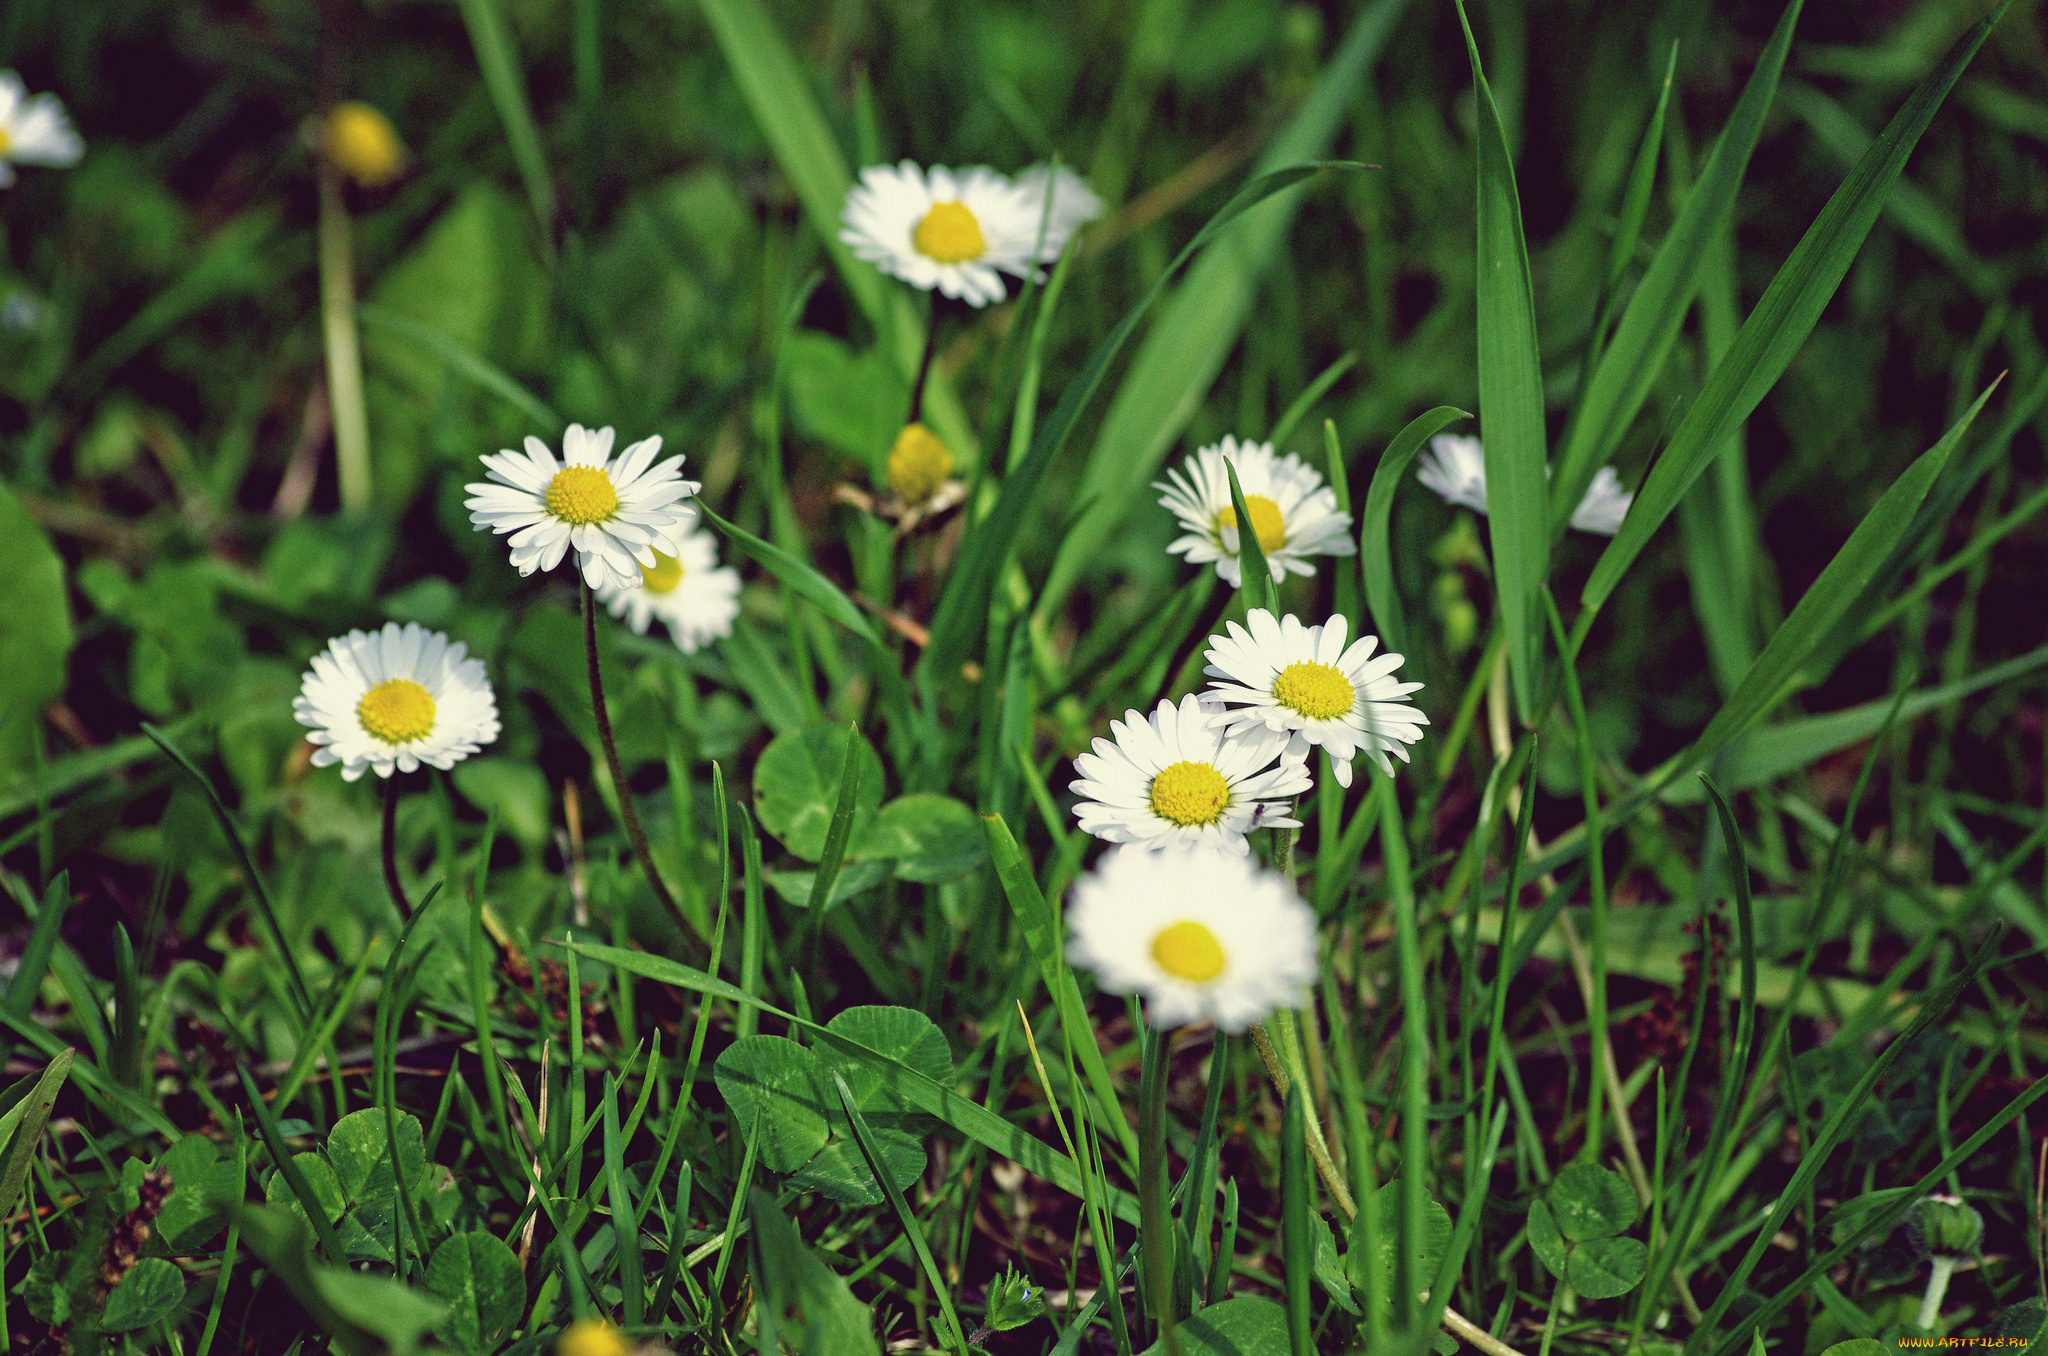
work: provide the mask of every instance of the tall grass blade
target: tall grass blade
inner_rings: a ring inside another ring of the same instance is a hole
[[[556,198],[514,41],[506,25],[501,0],[457,0],[486,86],[502,124],[543,240],[552,243],[556,212]]]
[[[1778,86],[1804,0],[1790,0],[1674,222],[1629,301],[1576,406],[1554,477],[1552,521],[1561,531],[1601,465],[1609,459],[1652,390],[1696,296],[1711,242],[1731,221],[1736,198]]]
[[[1241,576],[1245,605],[1248,610],[1262,608],[1278,614],[1277,589],[1261,542],[1256,531],[1233,464],[1226,461],[1226,474],[1229,486],[1238,545]]]
[[[859,794],[861,739],[857,724],[849,724],[845,768],[835,810],[830,822],[808,903],[807,946],[814,950],[822,934],[824,915],[848,848]]]
[[[1466,412],[1450,406],[1438,406],[1417,417],[1399,432],[1382,455],[1367,493],[1359,528],[1359,556],[1367,607],[1386,651],[1406,653],[1409,647],[1405,617],[1393,571],[1390,521],[1394,497],[1411,462],[1430,438],[1458,420],[1472,417]]]
[[[1479,419],[1484,447],[1489,531],[1494,579],[1518,713],[1528,721],[1540,690],[1544,646],[1539,593],[1547,573],[1550,540],[1547,441],[1541,365],[1533,291],[1512,156],[1463,6],[1458,0],[1477,101],[1477,298]]]
[[[1618,534],[1599,560],[1585,588],[1582,601],[1591,609],[1602,606],[1650,539],[1715,455],[1775,384],[1806,339],[1869,232],[1913,150],[1947,94],[2011,2],[2002,0],[1992,14],[1972,25],[1937,68],[1923,80],[1833,196],[1772,281],[1641,488]]]
[[[1306,1149],[1305,1103],[1306,1091],[1299,1079],[1294,1081],[1286,1094],[1281,1133],[1282,1241],[1287,1328],[1292,1356],[1316,1356],[1313,1338],[1314,1258],[1316,1244],[1313,1184]]]

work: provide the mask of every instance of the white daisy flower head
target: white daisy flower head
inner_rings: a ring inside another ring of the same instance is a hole
[[[1311,747],[1321,746],[1331,760],[1338,782],[1347,789],[1352,783],[1352,762],[1360,751],[1372,755],[1391,776],[1390,752],[1407,762],[1406,745],[1416,742],[1428,721],[1424,713],[1403,699],[1423,685],[1393,678],[1404,657],[1393,654],[1374,655],[1378,637],[1364,636],[1347,646],[1348,622],[1339,614],[1321,626],[1305,627],[1292,614],[1280,619],[1266,609],[1252,609],[1247,619],[1250,628],[1231,621],[1226,637],[1213,637],[1205,672],[1217,680],[1203,696],[1207,700],[1236,708],[1211,716],[1218,726],[1231,732],[1266,730],[1288,735],[1284,761],[1305,761]]]
[[[635,634],[646,634],[651,620],[661,619],[681,652],[692,653],[730,633],[739,609],[740,575],[732,568],[718,566],[715,541],[704,531],[692,528],[683,532],[674,542],[674,553],[657,549],[655,566],[636,566],[641,582],[635,587],[622,589],[609,582],[596,591],[614,617],[623,616]]]
[[[674,557],[677,537],[695,521],[696,509],[685,501],[702,487],[681,476],[682,455],[655,463],[663,442],[658,435],[628,446],[613,460],[614,429],[591,430],[572,424],[564,436],[562,463],[539,438],[526,437],[523,454],[509,450],[482,457],[489,480],[465,485],[472,497],[465,501],[476,529],[510,535],[511,561],[523,576],[554,569],[573,547],[584,580],[592,587],[635,588],[641,583],[641,569],[657,567],[657,548]]]
[[[1163,698],[1149,718],[1135,709],[1110,725],[1115,739],[1095,738],[1092,751],[1074,760],[1078,775],[1071,788],[1083,798],[1073,809],[1083,830],[1107,841],[1163,848],[1205,844],[1242,857],[1248,851],[1247,833],[1256,828],[1297,828],[1300,822],[1288,816],[1290,799],[1306,792],[1312,783],[1306,766],[1301,762],[1273,764],[1287,745],[1288,735],[1257,728],[1235,738],[1211,726],[1216,710],[1191,693],[1177,704]]]
[[[956,171],[940,166],[923,169],[907,159],[896,166],[869,166],[850,190],[842,210],[840,239],[861,259],[921,289],[982,306],[1001,301],[1007,295],[1002,273],[1027,277],[1041,258],[1056,258],[1066,236],[1049,230],[1043,251],[1037,248],[1044,189],[1033,191],[982,165]],[[1062,213],[1056,187],[1054,213]]]
[[[18,75],[13,70],[0,70],[0,188],[9,187],[15,180],[14,163],[59,167],[75,164],[83,154],[84,145],[57,97],[47,93],[30,96]]]
[[[1317,973],[1318,955],[1314,913],[1284,879],[1252,859],[1205,846],[1155,851],[1123,846],[1110,852],[1073,889],[1066,915],[1069,961],[1093,972],[1098,986],[1107,992],[1141,995],[1149,1022],[1162,1029],[1210,1019],[1223,1031],[1238,1032],[1280,1009],[1303,1005]]]
[[[1276,456],[1270,443],[1243,443],[1227,435],[1219,444],[1199,449],[1153,487],[1164,492],[1158,502],[1172,512],[1186,531],[1167,548],[1196,565],[1214,562],[1218,575],[1234,588],[1242,585],[1238,526],[1226,466],[1234,466],[1256,536],[1276,584],[1290,573],[1311,577],[1315,571],[1308,556],[1353,556],[1357,548],[1350,536],[1351,518],[1338,508],[1334,490],[1325,484],[1321,474],[1294,455]]]
[[[1436,435],[1422,457],[1416,474],[1419,481],[1452,505],[1467,507],[1482,515],[1488,513],[1483,445],[1479,439],[1460,435]],[[1612,465],[1601,467],[1570,519],[1570,527],[1593,534],[1615,536],[1634,498],[1624,487]]]
[[[326,650],[314,657],[293,707],[298,722],[312,729],[307,739],[318,747],[310,760],[314,766],[341,765],[343,780],[356,781],[368,768],[387,779],[394,771],[411,772],[423,764],[445,770],[497,739],[500,727],[494,696],[482,660],[467,657],[465,645],[414,624],[388,623],[378,632],[353,631],[331,640]]]

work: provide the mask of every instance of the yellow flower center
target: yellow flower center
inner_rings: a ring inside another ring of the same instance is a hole
[[[574,525],[584,525],[607,520],[618,510],[619,501],[615,487],[606,472],[595,467],[571,466],[557,473],[550,482],[545,493],[545,506],[551,514]]]
[[[4,126],[0,126],[0,157],[5,157],[11,148],[11,139],[7,130]]]
[[[556,1348],[557,1356],[628,1356],[633,1347],[621,1331],[602,1318],[593,1316],[578,1320],[562,1333]]]
[[[921,423],[912,423],[905,426],[895,440],[887,459],[887,472],[890,488],[907,503],[916,504],[930,499],[945,483],[954,469],[953,457],[946,444]]]
[[[1289,665],[1276,676],[1272,689],[1274,698],[1285,707],[1311,719],[1324,720],[1342,716],[1352,708],[1358,698],[1353,684],[1340,670],[1332,665],[1308,661],[1298,661]]]
[[[410,679],[392,678],[379,683],[365,694],[358,706],[359,719],[367,732],[388,744],[403,744],[423,738],[432,731],[437,708],[434,699],[422,685]]]
[[[1181,921],[1168,926],[1155,936],[1151,948],[1153,959],[1168,974],[1185,981],[1200,984],[1213,980],[1224,970],[1226,959],[1222,945],[1212,930],[1199,922]]]
[[[664,594],[672,592],[679,586],[685,572],[678,559],[656,550],[656,563],[653,567],[641,566],[643,586],[649,593]]]
[[[346,102],[336,106],[329,115],[325,131],[325,148],[331,163],[361,185],[374,188],[389,182],[398,176],[404,165],[404,151],[390,122],[380,111],[364,103]]]
[[[1154,776],[1149,793],[1150,803],[1157,814],[1177,826],[1205,826],[1217,822],[1230,800],[1229,788],[1222,774],[1211,764],[1180,760]]]
[[[1286,525],[1281,509],[1272,498],[1261,495],[1246,495],[1245,500],[1257,539],[1263,552],[1271,552],[1285,546],[1287,539]],[[1235,507],[1227,504],[1218,514],[1216,521],[1219,528],[1238,526]]]
[[[971,210],[959,202],[935,203],[914,229],[911,241],[919,252],[939,263],[952,264],[978,259],[985,251],[986,245],[979,223]]]

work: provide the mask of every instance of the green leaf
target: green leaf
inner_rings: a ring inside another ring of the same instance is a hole
[[[1773,634],[1736,689],[1687,753],[1667,766],[1664,777],[1668,781],[1713,756],[1777,703],[1808,657],[1863,594],[1869,582],[1909,524],[1957,444],[1997,385],[1995,381],[1932,449],[1923,454],[1881,497]]]
[[[787,1174],[803,1167],[827,1144],[829,1128],[822,1092],[822,1072],[815,1053],[783,1037],[758,1035],[739,1038],[720,1055],[714,1066],[714,1079],[749,1143],[756,1145],[763,1166]]]
[[[1451,406],[1438,406],[1417,417],[1399,432],[1382,455],[1370,485],[1360,523],[1359,553],[1367,603],[1386,652],[1404,653],[1409,649],[1405,619],[1392,566],[1390,517],[1394,498],[1411,463],[1428,439],[1457,420],[1471,416]]]
[[[183,1300],[186,1288],[184,1275],[174,1263],[164,1258],[148,1257],[137,1262],[108,1293],[100,1322],[102,1328],[110,1332],[132,1332],[151,1326],[170,1314]]]
[[[514,41],[509,32],[498,0],[458,0],[485,83],[498,113],[527,192],[535,219],[543,236],[551,237],[555,224],[555,196]]]
[[[530,762],[510,758],[485,756],[468,758],[457,764],[450,775],[458,791],[481,812],[496,810],[500,825],[523,845],[535,851],[546,846],[550,835],[553,794],[544,773]]]
[[[440,1339],[469,1356],[495,1351],[503,1337],[520,1321],[526,1298],[526,1283],[517,1257],[505,1243],[489,1233],[459,1233],[445,1240],[434,1252],[426,1272],[426,1290],[449,1306],[447,1316],[434,1327]]]
[[[1576,1162],[1561,1170],[1546,1192],[1546,1199],[1560,1232],[1575,1243],[1619,1235],[1633,1225],[1640,1209],[1634,1191],[1620,1174],[1596,1163]]]
[[[1329,1223],[1318,1213],[1313,1220],[1316,1242],[1314,1264],[1314,1275],[1317,1282],[1335,1303],[1346,1312],[1355,1316],[1361,1313],[1347,1269],[1348,1259],[1338,1251],[1335,1235]]]
[[[801,329],[786,339],[782,354],[791,409],[797,428],[844,456],[855,459],[876,485],[885,483],[886,455],[901,427],[910,392],[895,364],[879,351],[857,353],[837,337]]]
[[[1824,1349],[1820,1356],[1890,1356],[1891,1350],[1884,1342],[1871,1338],[1854,1338],[1832,1344]]]
[[[154,1223],[155,1234],[174,1250],[188,1250],[206,1242],[225,1225],[229,1210],[241,1200],[240,1175],[233,1159],[222,1155],[218,1147],[203,1135],[187,1134],[173,1145],[158,1159],[156,1167],[171,1177],[172,1189]]]
[[[1786,7],[1671,229],[1667,232],[1581,395],[1556,471],[1552,502],[1553,522],[1567,521],[1599,468],[1609,460],[1661,373],[1699,288],[1712,243],[1729,222],[1741,184],[1777,88],[1803,1],[1793,0]]]
[[[1530,1202],[1527,1231],[1532,1250],[1552,1276],[1562,1280],[1567,1268],[1568,1246],[1547,1204],[1541,1198]]]
[[[1367,1230],[1359,1226],[1364,1214],[1353,1222],[1350,1274],[1354,1285],[1372,1296],[1388,1322],[1397,1311],[1397,1266],[1402,1231],[1400,1185],[1398,1181],[1380,1186],[1366,1202],[1365,1211],[1370,1211],[1374,1246],[1370,1253],[1363,1245]],[[1433,1199],[1425,1198],[1422,1205],[1421,1232],[1413,1242],[1407,1274],[1418,1279],[1418,1289],[1435,1275],[1452,1240],[1453,1224],[1447,1209]]]
[[[1236,525],[1241,583],[1246,609],[1265,609],[1278,615],[1277,588],[1257,532],[1249,527],[1253,522],[1232,462],[1226,461],[1225,466],[1231,501],[1231,510]]]
[[[1648,1257],[1646,1245],[1636,1239],[1621,1237],[1592,1238],[1576,1246],[1570,1256],[1566,1282],[1580,1295],[1595,1299],[1613,1298],[1627,1293],[1641,1282],[1646,1272]]]
[[[12,489],[0,483],[0,779],[31,767],[42,708],[63,693],[73,634],[63,564],[46,535]]]
[[[895,860],[895,874],[901,879],[923,883],[939,883],[967,876],[987,860],[987,842],[981,825],[973,809],[956,798],[930,793],[912,793],[882,806],[866,836],[855,843],[852,855],[859,860],[886,858]]]
[[[367,326],[418,345],[439,359],[447,368],[498,397],[552,436],[559,436],[566,422],[548,405],[468,345],[432,327],[365,301],[357,306],[357,316]]]
[[[1595,566],[1581,598],[1588,608],[1603,605],[1627,570],[1704,469],[1775,384],[1803,344],[1863,243],[1911,154],[1946,95],[1988,35],[2003,7],[1972,26],[1917,88],[1831,198],[1772,281],[1641,487],[1621,529]]]
[[[754,804],[760,822],[797,856],[814,863],[822,858],[845,775],[849,734],[837,725],[818,723],[776,738],[761,755],[754,772]],[[871,745],[856,736],[859,773],[850,831],[854,842],[865,842],[881,802],[883,779],[882,762]]]
[[[825,1028],[939,1084],[949,1083],[953,1076],[952,1056],[943,1033],[924,1013],[900,1006],[874,1005],[849,1008],[836,1015]],[[824,1072],[844,1078],[861,1110],[876,1124],[889,1124],[892,1118],[914,1117],[919,1125],[928,1124],[919,1108],[893,1089],[873,1061],[854,1058],[829,1045],[817,1051]]]
[[[1175,1331],[1181,1356],[1289,1356],[1291,1350],[1285,1309],[1270,1300],[1243,1296],[1210,1305],[1178,1324]],[[1169,1356],[1170,1349],[1163,1341],[1148,1348],[1140,1356]]]
[[[447,1306],[389,1277],[335,1266],[314,1266],[311,1276],[313,1289],[338,1318],[380,1341],[387,1356],[408,1356],[419,1348],[420,1339],[443,1320]]]
[[[894,861],[885,859],[847,863],[835,879],[825,906],[829,909],[856,897],[888,880],[894,871]],[[764,871],[764,878],[780,897],[793,906],[808,909],[812,904],[817,871]]]
[[[768,1191],[755,1187],[748,1199],[753,1241],[749,1249],[749,1270],[758,1298],[763,1332],[771,1321],[778,1340],[790,1350],[832,1356],[879,1356],[869,1307],[852,1296],[845,1283],[805,1243]]]
[[[821,1149],[808,1163],[788,1178],[791,1185],[802,1189],[816,1190],[844,1204],[865,1206],[882,1204],[887,1198],[842,1116],[838,1124],[845,1129]],[[928,1160],[919,1137],[894,1127],[869,1127],[877,1153],[899,1191],[917,1180],[924,1171]]]
[[[1484,452],[1492,565],[1518,712],[1526,722],[1540,685],[1545,636],[1540,591],[1546,578],[1550,543],[1548,461],[1542,377],[1533,293],[1512,154],[1468,23],[1465,34],[1477,102],[1477,295],[1479,421]]]
[[[1161,303],[1159,318],[1143,339],[1105,412],[1074,493],[1074,502],[1089,505],[1063,536],[1036,612],[1050,618],[1094,556],[1114,540],[1118,528],[1135,507],[1151,511],[1154,497],[1143,492],[1172,446],[1198,411],[1252,316],[1265,272],[1285,248],[1304,195],[1291,193],[1251,212],[1189,269],[1186,280]],[[1253,170],[1253,178],[1325,155],[1408,4],[1408,0],[1376,0],[1361,10],[1286,127],[1271,142]]]

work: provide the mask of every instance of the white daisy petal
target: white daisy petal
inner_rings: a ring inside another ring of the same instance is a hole
[[[734,569],[718,566],[716,541],[708,532],[687,528],[652,551],[653,561],[636,563],[626,579],[610,581],[596,591],[615,617],[623,617],[636,633],[645,634],[651,620],[663,621],[678,648],[689,654],[730,633],[739,610],[740,577]]]
[[[383,778],[424,764],[445,770],[496,739],[500,728],[494,696],[482,660],[467,657],[466,646],[414,624],[387,623],[378,633],[354,631],[331,641],[326,651],[314,657],[293,707],[296,719],[309,728],[308,740],[318,746],[311,760],[316,767],[341,763],[344,780],[355,781],[370,769]]]
[[[1434,436],[1417,469],[1417,479],[1449,503],[1471,509],[1482,515],[1488,513],[1483,446],[1479,439],[1455,435]],[[1604,466],[1597,472],[1569,521],[1572,528],[1593,534],[1615,536],[1631,505],[1634,496],[1624,488],[1614,467]]]
[[[1109,992],[1141,995],[1151,1024],[1162,1028],[1211,1019],[1224,1031],[1240,1031],[1281,1008],[1303,1004],[1318,972],[1318,953],[1314,914],[1283,878],[1246,857],[1202,845],[1154,851],[1134,846],[1113,850],[1073,890],[1066,915],[1070,933],[1068,956],[1074,965],[1092,971],[1099,987]]]
[[[10,186],[14,180],[13,163],[60,167],[75,164],[83,155],[84,145],[59,100],[52,94],[29,95],[16,72],[0,70],[0,187]]]
[[[1262,732],[1227,738],[1211,727],[1216,712],[1192,693],[1176,704],[1163,699],[1149,717],[1134,709],[1110,725],[1114,740],[1094,739],[1092,752],[1075,759],[1075,814],[1082,830],[1111,842],[1140,842],[1160,848],[1205,844],[1239,857],[1249,851],[1246,835],[1254,828],[1283,822],[1293,798],[1304,794],[1312,785],[1306,766],[1297,761],[1266,770],[1281,753],[1285,739]]]
[[[1215,680],[1203,696],[1213,704],[1206,718],[1213,727],[1238,735],[1248,731],[1284,731],[1289,736],[1282,763],[1303,764],[1311,747],[1324,748],[1340,786],[1351,785],[1351,761],[1361,751],[1369,752],[1391,771],[1389,751],[1406,760],[1405,745],[1418,741],[1428,718],[1404,698],[1421,684],[1398,682],[1391,676],[1401,656],[1372,657],[1378,638],[1364,637],[1346,647],[1348,620],[1338,615],[1319,627],[1304,627],[1292,614],[1278,620],[1266,609],[1253,609],[1247,619],[1250,631],[1230,623],[1228,638],[1212,636],[1206,671]]]
[[[573,548],[578,571],[592,588],[637,588],[641,566],[654,564],[654,550],[672,546],[697,515],[687,501],[701,485],[681,478],[681,456],[653,465],[663,443],[659,435],[634,443],[612,460],[613,428],[592,430],[573,424],[564,435],[561,461],[536,437],[525,438],[523,455],[509,450],[481,458],[490,480],[468,484],[466,505],[475,528],[508,536],[512,563],[523,575],[553,570]]]

